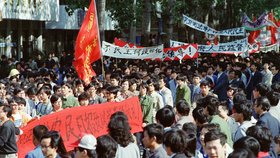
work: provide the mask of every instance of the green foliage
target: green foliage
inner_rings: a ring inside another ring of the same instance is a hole
[[[162,5],[162,15],[165,25],[170,19],[171,14],[175,25],[181,24],[182,20],[182,14],[185,14],[197,20],[204,22],[207,15],[210,25],[213,21],[218,20],[217,29],[234,27],[241,26],[241,19],[243,14],[246,13],[250,17],[257,17],[265,11],[269,11],[273,10],[276,18],[279,19],[280,17],[280,0],[159,0]],[[137,0],[136,10],[136,14],[134,14],[133,7],[133,0],[106,0],[106,10],[111,11],[111,17],[115,20],[119,22],[118,28],[121,30],[128,30],[130,27],[132,22],[136,19],[136,26],[139,28],[141,25],[143,14],[145,11],[143,6],[146,0]],[[73,13],[73,9],[80,8],[88,7],[90,0],[65,0],[67,4],[69,4],[68,8],[66,8],[69,14]],[[155,5],[154,5],[157,0],[151,0],[152,4],[152,19],[156,19]]]

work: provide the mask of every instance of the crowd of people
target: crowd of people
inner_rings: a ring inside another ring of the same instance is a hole
[[[45,61],[39,56],[35,59],[15,61],[2,54],[0,69],[0,115],[1,119],[0,132],[0,158],[17,157],[18,150],[16,142],[22,131],[20,129],[33,120],[69,108],[80,106],[92,106],[106,102],[120,102],[128,98],[136,96],[140,101],[143,117],[143,132],[132,133],[126,114],[120,111],[113,114],[108,125],[108,134],[97,138],[90,134],[86,134],[73,144],[73,151],[67,152],[59,131],[53,131],[42,125],[36,126],[33,130],[33,142],[36,148],[27,154],[26,158],[38,158],[42,157],[55,158],[59,157],[94,158],[165,158],[169,157],[174,158],[196,157],[200,158],[215,157],[224,158],[228,157],[233,158],[241,157],[251,158],[255,157],[262,158],[277,157],[280,152],[280,59],[275,51],[266,53],[254,54],[246,58],[237,57],[233,55],[219,55],[215,57],[204,55],[195,60],[162,62],[145,60],[130,60],[106,58],[104,62],[105,74],[101,72],[101,62],[94,63],[93,67],[98,75],[92,78],[91,83],[87,84],[80,80],[72,66],[72,58],[65,54],[61,57],[56,57],[52,52]]]

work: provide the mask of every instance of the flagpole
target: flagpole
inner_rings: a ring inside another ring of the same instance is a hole
[[[100,49],[100,55],[101,59],[100,57],[101,61],[102,73],[103,80],[105,80],[105,76],[104,61],[102,51],[100,34],[99,25],[98,16],[96,16],[96,19],[98,31],[99,32],[98,35],[99,40],[98,41],[100,42],[98,42]],[[95,0],[92,1],[95,1],[94,4],[95,10],[97,14],[97,12]],[[104,36],[103,36],[104,38],[106,37]],[[103,38],[102,40],[104,40]],[[101,19],[102,21],[102,18]]]

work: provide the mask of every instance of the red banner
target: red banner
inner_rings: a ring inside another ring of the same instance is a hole
[[[101,57],[100,52],[100,46],[99,31],[98,26],[97,13],[95,9],[95,2],[96,1],[92,0],[79,32],[76,40],[75,53],[75,60],[73,64],[79,76],[85,83],[89,83],[90,82],[92,77],[96,75],[94,71],[90,65]]]
[[[74,149],[67,146],[76,141],[82,133],[92,133],[96,138],[107,133],[107,126],[109,122],[110,116],[117,111],[123,111],[128,116],[130,125],[132,129],[132,133],[142,131],[142,113],[140,103],[138,97],[134,97],[121,102],[107,103],[82,107],[76,107],[63,110],[59,112],[48,115],[43,117],[38,120],[33,121],[23,128],[23,134],[21,134],[17,143],[19,151],[18,152],[20,158],[24,157],[27,153],[35,148],[32,142],[32,131],[35,126],[40,125],[46,125],[50,130],[54,130],[59,131],[64,141],[64,143],[68,151]]]

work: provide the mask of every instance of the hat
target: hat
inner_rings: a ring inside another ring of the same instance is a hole
[[[80,147],[85,149],[94,150],[96,149],[97,140],[96,139],[93,135],[89,134],[86,134],[82,136],[82,138],[73,143],[68,146],[73,147]]]
[[[19,75],[21,73],[16,69],[12,69],[9,74],[8,78],[12,77],[13,76]]]

